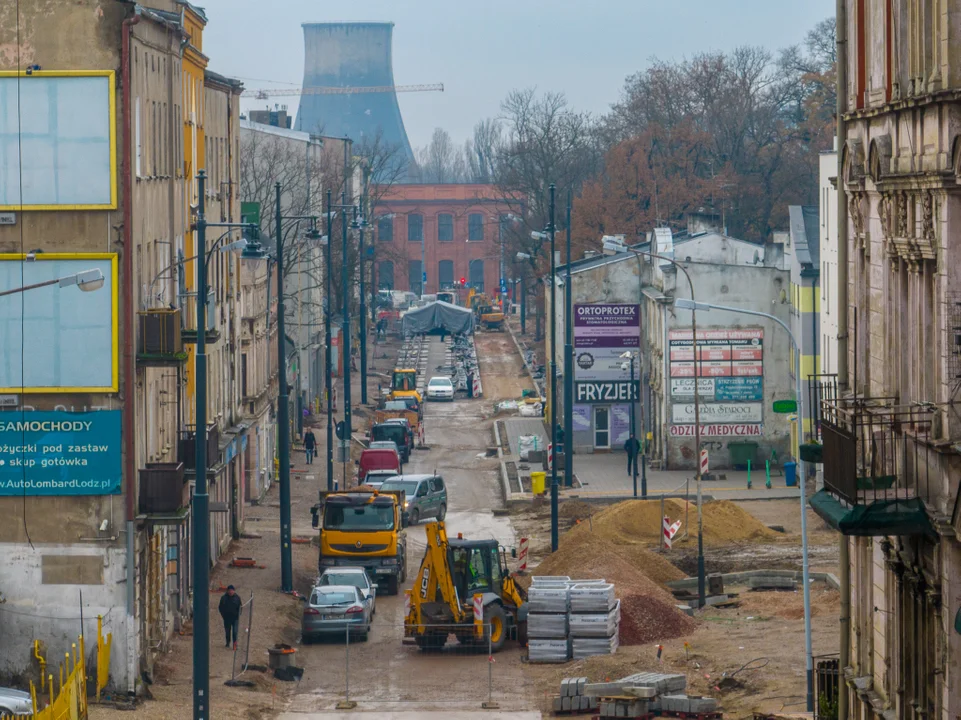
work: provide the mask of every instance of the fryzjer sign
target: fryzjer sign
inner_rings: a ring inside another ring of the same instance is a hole
[[[702,424],[700,428],[701,438],[714,437],[732,437],[761,436],[763,432],[763,425],[759,424],[712,424],[708,425]],[[695,437],[695,425],[671,425],[669,434],[674,437]]]
[[[121,490],[121,410],[106,410],[78,413],[54,411],[0,412],[0,496],[33,495],[51,496],[120,494]]]
[[[632,400],[636,401],[639,395],[639,382],[633,382],[629,381],[619,381],[575,382],[575,403],[628,403]]]
[[[574,306],[573,342],[575,355],[575,381],[581,382],[596,381],[631,381],[629,360],[620,356],[627,351],[637,351],[640,346],[640,315],[639,306],[634,304],[621,304],[601,303],[597,304],[578,304]],[[640,375],[640,366],[635,360],[635,374]],[[605,402],[605,400],[589,401],[585,402]]]
[[[701,423],[760,423],[763,418],[762,403],[701,403],[699,409]],[[695,423],[695,407],[693,403],[679,403],[675,402],[672,407],[672,416],[674,424]]]

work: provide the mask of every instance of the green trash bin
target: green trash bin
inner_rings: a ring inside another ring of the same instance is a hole
[[[732,442],[728,444],[732,467],[736,470],[747,470],[749,461],[753,467],[757,467],[757,459],[758,443],[754,442]]]

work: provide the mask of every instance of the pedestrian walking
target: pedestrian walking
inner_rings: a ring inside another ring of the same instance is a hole
[[[468,398],[473,398],[473,381],[474,375],[472,371],[468,371],[467,376],[467,390]]]
[[[306,464],[311,464],[316,451],[316,437],[309,426],[304,436],[304,444],[306,460]]]
[[[233,585],[229,585],[226,591],[222,596],[219,603],[219,611],[223,619],[226,639],[225,647],[230,648],[237,649],[237,644],[239,628],[239,622],[242,605],[241,599],[236,593]]]
[[[632,470],[636,469],[637,458],[640,448],[640,443],[632,433],[624,445],[624,449],[627,454],[627,467],[628,477],[632,476]]]

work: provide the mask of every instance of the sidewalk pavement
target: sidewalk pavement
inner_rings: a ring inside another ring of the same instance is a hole
[[[509,417],[504,420],[504,424],[508,437],[510,448],[510,455],[514,458],[519,458],[519,437],[525,435],[537,435],[543,443],[544,450],[546,451],[549,440],[543,419],[539,417]]]
[[[565,495],[582,497],[629,496],[633,495],[633,478],[628,474],[626,453],[620,452],[605,453],[576,453],[573,457],[574,474],[582,487],[563,491]],[[710,476],[717,479],[703,480],[702,492],[715,498],[733,500],[798,498],[800,493],[798,487],[786,487],[783,474],[771,476],[772,488],[765,488],[765,471],[751,471],[752,489],[747,488],[748,473],[744,471],[719,470]],[[655,470],[648,468],[647,473],[648,494],[684,494],[688,491],[692,496],[696,493],[695,470]],[[638,475],[638,494],[642,493],[640,471]]]

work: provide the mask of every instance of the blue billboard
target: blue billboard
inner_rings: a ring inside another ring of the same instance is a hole
[[[121,410],[105,410],[88,412],[44,411],[12,411],[0,413],[0,496],[55,496],[119,494],[121,490]]]
[[[720,377],[715,379],[714,400],[719,401],[727,401],[746,402],[763,400],[762,377]]]

